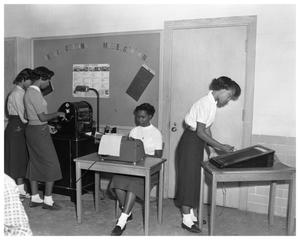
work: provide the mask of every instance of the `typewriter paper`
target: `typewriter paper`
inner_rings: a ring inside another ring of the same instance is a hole
[[[118,158],[120,155],[120,149],[122,136],[120,135],[103,135],[101,138],[98,151],[98,154],[103,155],[117,156]]]

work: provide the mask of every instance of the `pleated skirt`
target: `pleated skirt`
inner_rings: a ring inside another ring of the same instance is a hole
[[[49,182],[58,180],[62,178],[62,175],[60,166],[56,151],[50,134],[49,129],[47,124],[43,125],[28,125],[25,130],[28,149],[29,155],[29,159],[26,176],[29,180],[45,182]]]
[[[8,124],[5,130],[5,140],[4,167],[5,173],[14,179],[19,178],[24,178],[26,175],[26,170],[28,162],[28,154],[25,137],[25,132],[26,124],[24,124],[18,116],[14,116],[10,115],[9,117]]]
[[[200,184],[200,164],[203,160],[203,156],[205,144],[205,142],[198,137],[196,132],[186,129],[183,134],[179,142],[177,149],[176,164],[175,162],[177,176],[175,201],[176,205],[181,206],[188,206],[193,208],[197,208],[199,204]]]

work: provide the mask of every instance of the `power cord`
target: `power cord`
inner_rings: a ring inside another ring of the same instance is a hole
[[[76,180],[75,184],[85,176],[90,168],[95,164],[98,160],[96,160],[89,166],[88,170],[87,168],[86,171],[80,178]]]
[[[87,168],[85,173],[83,174],[82,175],[79,179],[76,180],[75,184],[85,176],[88,172],[88,170],[99,160],[95,160],[89,167],[90,168]],[[102,195],[100,199],[102,200],[105,199],[105,194],[103,190],[102,190],[100,186],[100,191]]]

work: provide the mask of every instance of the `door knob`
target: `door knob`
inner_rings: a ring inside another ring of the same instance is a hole
[[[171,129],[172,132],[176,132],[177,130],[177,126],[175,121],[173,124],[173,127]]]
[[[173,132],[176,132],[177,130],[177,128],[175,126],[171,128],[172,133]]]

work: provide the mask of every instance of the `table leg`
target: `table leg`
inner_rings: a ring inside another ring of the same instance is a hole
[[[271,226],[274,222],[274,210],[275,204],[276,188],[276,182],[271,182],[270,187],[269,200],[268,213],[268,217],[269,223]]]
[[[204,171],[203,167],[201,167],[200,184],[200,193],[199,202],[198,215],[199,229],[202,230],[203,222],[203,206],[204,190]]]
[[[217,184],[216,177],[213,173],[212,177],[211,192],[211,201],[210,218],[210,226],[209,235],[213,235],[214,227],[214,222],[216,206],[216,198]]]
[[[293,174],[293,178],[290,181],[289,186],[288,203],[288,214],[287,219],[288,217],[287,226],[287,231],[288,235],[293,235],[295,224],[295,187],[295,174]]]
[[[77,222],[80,223],[81,223],[81,217],[82,203],[81,199],[82,187],[81,174],[81,170],[80,166],[78,162],[76,162],[76,181],[77,179],[76,186],[76,200],[77,218]]]
[[[96,171],[95,170],[95,175],[94,173],[95,179],[95,209],[97,213],[99,210],[99,193],[100,177],[100,173]]]
[[[145,222],[144,229],[145,235],[148,235],[149,229],[149,216],[150,200],[150,173],[149,170],[146,174],[145,179]]]
[[[161,168],[159,172],[159,191],[158,195],[159,193],[158,200],[158,221],[160,225],[162,222],[162,210],[163,194],[163,188],[164,184],[163,186],[164,178],[164,164],[165,163],[161,164]]]

